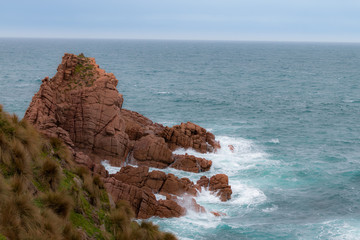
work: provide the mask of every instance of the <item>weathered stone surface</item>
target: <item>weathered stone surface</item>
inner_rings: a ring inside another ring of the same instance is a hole
[[[176,201],[172,200],[161,200],[157,201],[154,194],[147,188],[142,188],[122,182],[114,178],[104,178],[104,186],[111,195],[115,202],[119,200],[125,200],[129,202],[135,213],[137,218],[141,218],[143,219],[148,218],[152,216],[167,217],[180,217],[186,213],[186,209],[180,206]]]
[[[165,168],[173,162],[172,153],[165,142],[163,138],[152,135],[148,135],[143,137],[136,142],[134,146],[133,153],[132,157],[138,164],[143,165],[160,168]]]
[[[161,189],[160,188],[160,193],[165,193],[177,195],[181,195],[185,193],[187,193],[191,195],[196,196],[197,192],[194,186],[193,182],[192,182],[187,178],[179,178],[174,175],[170,173],[169,173]]]
[[[200,187],[208,188],[209,186],[210,181],[209,178],[205,177],[207,176],[203,176],[197,181],[197,185]]]
[[[121,170],[114,175],[113,174],[114,178],[122,182],[139,187],[140,188],[144,186],[146,180],[147,180],[149,173],[148,174],[149,168],[147,167],[142,166],[138,167],[126,166],[121,168]]]
[[[195,196],[197,192],[194,183],[187,178],[179,178],[174,175],[170,173],[166,174],[163,172],[155,170],[149,173],[149,168],[144,166],[136,167],[131,166],[127,166],[122,168],[118,173],[111,175],[113,177],[117,180],[140,188],[144,188],[151,189],[152,192],[156,193],[160,193],[164,195],[169,194],[177,195],[179,196],[185,193]]]
[[[167,175],[163,172],[155,170],[148,174],[148,177],[145,182],[145,186],[151,189],[152,189],[152,191],[156,193],[160,192],[161,188],[162,188],[167,177]]]
[[[192,155],[184,154],[186,155],[174,155],[174,162],[170,167],[177,169],[196,173],[203,172],[210,170],[212,164],[212,160],[207,160],[203,158],[198,158]]]
[[[161,132],[162,132],[164,128],[165,127],[160,124],[154,123],[149,119],[139,113],[124,109],[122,109],[121,112],[122,119],[125,121],[125,131],[128,136],[129,136],[130,140],[138,140],[142,137],[150,134],[152,135],[156,135]]]
[[[179,147],[188,148],[192,148],[201,153],[212,152],[221,147],[220,146],[219,142],[215,141],[215,137],[212,133],[208,132],[203,128],[191,122],[186,123],[181,123],[181,125],[177,125],[170,128],[166,126],[161,134],[164,138],[168,144],[171,150],[174,150]]]
[[[159,205],[156,214],[156,216],[167,218],[174,217],[178,217],[182,216],[186,214],[186,209],[178,204],[178,203],[172,200],[159,200]]]
[[[219,196],[221,200],[222,201],[226,201],[230,199],[231,199],[232,190],[230,185],[228,185],[228,176],[224,174],[216,174],[210,178],[209,186],[209,190],[212,191],[217,192],[217,196]]]
[[[113,157],[123,161],[127,155],[129,138],[125,131],[125,124],[121,117],[120,112],[123,101],[122,95],[118,93],[116,86],[118,82],[114,75],[106,72],[98,67],[93,58],[87,58],[70,54],[65,54],[56,74],[52,79],[45,78],[38,93],[34,96],[30,105],[25,114],[25,118],[29,121],[45,134],[63,139],[65,143],[72,147],[79,149],[85,153],[95,153],[102,156],[104,159]]]

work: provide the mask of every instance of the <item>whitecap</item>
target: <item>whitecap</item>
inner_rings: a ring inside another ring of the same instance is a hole
[[[220,149],[213,153],[204,153],[206,154],[199,153],[192,149],[185,149],[180,148],[173,152],[176,154],[185,154],[185,153],[210,160],[214,163],[209,173],[207,174],[226,173],[229,177],[238,175],[238,171],[252,168],[256,168],[260,165],[266,165],[273,164],[278,165],[278,162],[273,160],[269,160],[269,155],[260,148],[254,141],[242,138],[235,138],[223,136],[219,136],[217,139],[221,145]]]
[[[334,220],[332,221],[326,221],[322,223],[321,222],[320,232],[318,236],[317,235],[317,239],[325,239],[344,240],[342,239],[351,240],[355,240],[359,239],[360,233],[360,222],[357,220]]]
[[[266,213],[270,213],[278,210],[278,206],[276,205],[272,205],[272,206],[261,210]]]
[[[272,139],[268,142],[276,144],[280,143],[279,139],[278,138],[274,138]]]
[[[248,186],[238,181],[231,181],[230,184],[233,192],[232,197],[229,203],[236,205],[254,205],[262,203],[266,201],[267,199],[266,195],[259,189],[257,188]]]

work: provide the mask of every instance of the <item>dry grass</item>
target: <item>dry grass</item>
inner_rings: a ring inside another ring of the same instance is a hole
[[[39,209],[34,206],[31,199],[28,194],[23,194],[19,195],[15,195],[9,198],[1,204],[0,224],[3,233],[10,239],[24,239],[24,236],[41,236],[40,228],[41,230],[41,226],[40,219],[41,221],[40,213]]]
[[[54,151],[54,156],[58,158],[58,159],[62,161],[62,165],[64,166],[68,164],[72,165],[72,160],[73,158],[71,153],[67,146],[61,140],[57,138],[50,138],[50,142],[51,146]]]
[[[45,206],[50,209],[57,215],[63,218],[68,218],[68,217],[70,213],[73,208],[73,201],[66,193],[62,192],[48,192],[42,199]]]
[[[8,193],[9,188],[8,187],[7,183],[6,183],[4,178],[0,173],[0,201],[1,203],[3,199],[7,197],[6,196]]]
[[[14,140],[11,142],[12,156],[13,169],[14,174],[20,175],[26,177],[30,175],[32,170],[30,164],[31,159],[29,153],[24,147],[18,140]]]
[[[116,205],[116,209],[112,210],[110,215],[109,217],[110,223],[114,236],[116,236],[116,239],[130,239],[131,233],[132,233],[131,224],[131,219],[133,218],[134,214],[134,213],[128,203],[129,202],[122,201],[118,201]]]
[[[80,233],[75,229],[73,227],[70,223],[67,223],[65,226],[64,230],[63,228],[63,233],[64,239],[69,240],[81,240],[83,239]]]
[[[50,239],[61,240],[100,239],[108,240],[113,239],[166,239],[170,240],[177,239],[172,235],[161,233],[156,226],[148,223],[139,224],[133,221],[134,214],[128,203],[123,201],[118,202],[115,209],[110,209],[110,204],[103,187],[103,183],[98,175],[93,176],[87,168],[77,166],[73,161],[71,153],[61,140],[54,138],[48,139],[41,135],[25,120],[19,120],[17,116],[4,113],[0,104],[0,230],[1,234],[12,240],[32,239],[37,240],[46,240]],[[103,229],[106,225],[107,232]]]
[[[39,176],[43,183],[45,184],[53,190],[56,190],[61,180],[61,170],[58,164],[53,160],[49,158],[46,158],[41,167],[40,171]]]
[[[14,175],[10,180],[10,186],[11,192],[15,195],[19,195],[24,193],[27,192],[28,188],[28,182],[27,178],[18,175]]]

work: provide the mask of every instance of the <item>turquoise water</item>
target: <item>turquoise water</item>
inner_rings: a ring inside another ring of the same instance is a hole
[[[0,101],[6,111],[13,112],[22,117],[33,95],[38,89],[44,76],[53,76],[64,52],[81,53],[96,58],[98,64],[107,71],[115,74],[119,81],[118,89],[124,96],[124,107],[141,113],[155,121],[167,125],[171,125],[186,121],[192,121],[212,131],[224,147],[216,154],[196,154],[213,160],[213,167],[207,175],[218,173],[227,173],[234,192],[231,201],[223,203],[205,191],[196,200],[208,209],[224,212],[227,216],[219,218],[206,214],[191,213],[179,219],[152,219],[160,225],[163,230],[172,231],[182,239],[359,239],[360,231],[360,44],[280,43],[151,41],[89,40],[56,40],[0,39]],[[186,173],[174,170],[167,170],[194,180],[199,178],[196,174]],[[229,144],[235,145],[235,153],[231,152],[225,147]]]

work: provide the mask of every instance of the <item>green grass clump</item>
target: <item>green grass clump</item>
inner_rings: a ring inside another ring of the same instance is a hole
[[[87,87],[93,86],[94,83],[96,79],[95,78],[95,71],[94,67],[89,58],[85,57],[82,53],[78,55],[78,62],[75,67],[72,75],[69,81],[68,86],[68,90],[70,90],[80,88],[84,86]]]
[[[1,234],[0,235],[0,240],[7,240],[7,238]]]
[[[101,230],[97,227],[96,226],[92,221],[85,217],[81,214],[73,212],[72,212],[70,216],[70,219],[74,226],[84,229],[89,236],[94,236],[98,237],[95,239],[105,239],[102,235],[102,234]]]

